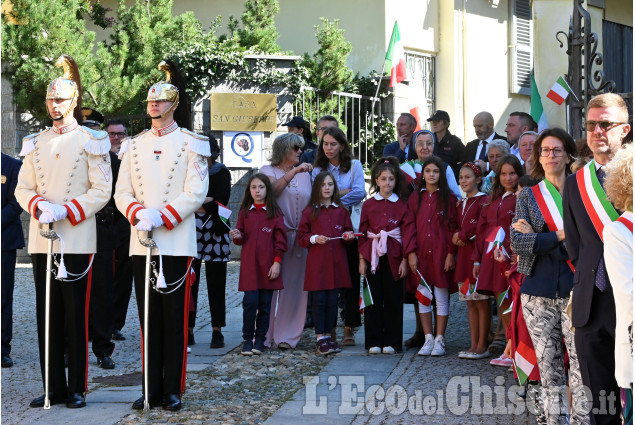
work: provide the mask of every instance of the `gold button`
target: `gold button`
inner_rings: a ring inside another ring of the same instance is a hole
[[[67,186],[71,187],[69,186],[71,186],[71,182],[70,182],[66,184],[68,185]]]
[[[39,177],[42,178],[45,176],[42,174],[41,173]]]
[[[169,194],[169,191],[167,190],[163,193],[168,194]]]
[[[138,177],[136,178],[141,179],[141,176],[139,175],[136,176]]]
[[[35,159],[35,162],[38,163],[41,161],[39,159]]]
[[[64,198],[63,200],[64,202],[68,202],[68,198]]]
[[[145,193],[142,191],[140,191],[140,195],[143,195]]]
[[[171,179],[174,177],[171,175],[169,175],[168,178]]]

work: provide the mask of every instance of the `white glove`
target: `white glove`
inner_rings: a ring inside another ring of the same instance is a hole
[[[39,218],[39,222],[43,224],[47,224],[52,223],[56,221],[51,213],[47,211],[43,211],[45,212],[42,212]]]
[[[151,223],[154,228],[159,227],[164,224],[161,214],[158,210],[150,208],[140,209],[136,214],[136,217],[140,220],[146,220]]]
[[[135,228],[139,231],[150,231],[154,228],[153,227],[151,222],[145,219],[141,219],[135,226]]]
[[[67,217],[67,212],[66,208],[60,205],[54,204],[47,201],[40,201],[37,205],[38,209],[39,209],[43,212],[47,212],[51,214],[55,220],[52,221],[58,221],[63,219]]]

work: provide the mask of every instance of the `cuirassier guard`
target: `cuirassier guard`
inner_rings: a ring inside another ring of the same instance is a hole
[[[96,250],[96,225],[94,216],[110,199],[112,176],[108,152],[110,145],[106,132],[92,130],[78,124],[77,117],[81,120],[81,84],[77,66],[71,57],[63,55],[56,62],[56,66],[63,67],[64,75],[52,81],[48,87],[45,105],[54,125],[41,132],[25,137],[20,155],[25,157],[18,178],[15,196],[22,208],[30,214],[28,251],[32,257],[35,286],[39,350],[43,379],[49,393],[31,401],[31,408],[64,402],[68,408],[84,407],[87,388],[88,348],[87,333],[87,314],[90,291],[92,257]],[[47,271],[48,241],[39,230],[44,226],[48,229],[50,224],[55,237],[52,247],[52,269]],[[64,358],[65,334],[67,340],[69,357],[68,380],[65,373]],[[46,318],[47,292],[47,273],[50,286],[49,298],[50,314]],[[48,338],[48,351],[45,343]]]
[[[210,154],[209,139],[191,132],[191,114],[182,76],[175,64],[165,60],[158,67],[166,73],[166,80],[150,86],[147,98],[147,112],[152,120],[152,128],[123,141],[119,156],[121,163],[115,194],[116,206],[132,224],[130,252],[133,256],[134,284],[143,338],[146,331],[144,323],[144,305],[149,305],[147,344],[142,350],[148,350],[147,364],[143,363],[144,373],[147,378],[147,391],[144,383],[144,394],[148,394],[147,403],[144,396],[133,403],[132,408],[139,409],[160,406],[167,410],[179,410],[184,389],[187,358],[187,326],[192,257],[197,257],[197,248],[194,212],[203,204],[208,188],[207,158]],[[140,243],[149,240],[149,235],[156,247],[152,249],[151,266],[151,288],[149,292],[149,303],[145,304],[144,290],[147,246]]]

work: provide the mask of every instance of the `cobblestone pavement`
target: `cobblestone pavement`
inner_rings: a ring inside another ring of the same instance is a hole
[[[17,269],[14,308],[13,368],[1,370],[2,422],[9,424],[35,423],[58,424],[84,422],[94,424],[180,423],[195,424],[211,423],[244,424],[265,423],[305,424],[340,423],[369,424],[452,423],[515,424],[535,423],[532,417],[515,404],[514,381],[509,371],[489,365],[487,360],[474,361],[460,360],[455,356],[469,340],[465,305],[452,297],[450,323],[446,335],[447,355],[439,358],[419,357],[414,349],[392,356],[369,356],[363,348],[363,329],[356,334],[356,347],[346,347],[341,354],[325,358],[314,354],[313,330],[306,330],[297,348],[291,351],[267,350],[263,356],[243,357],[236,348],[241,342],[242,311],[239,305],[243,295],[237,291],[239,262],[231,262],[228,268],[227,306],[226,349],[208,349],[211,332],[205,283],[201,285],[195,337],[197,341],[188,357],[187,389],[183,398],[184,410],[173,413],[156,408],[148,412],[133,411],[129,405],[141,395],[140,346],[136,304],[133,293],[124,330],[126,340],[118,342],[113,357],[117,367],[113,370],[98,369],[92,350],[89,362],[89,389],[86,408],[68,411],[62,404],[48,410],[28,408],[29,401],[43,393],[38,360],[32,269],[24,266]],[[404,316],[404,332],[408,337],[415,327],[412,307],[407,307]],[[383,404],[385,394],[399,402]],[[350,398],[351,384],[362,385],[354,388],[355,399]],[[475,396],[478,382],[483,395]],[[318,385],[303,385],[311,379]],[[321,395],[328,403],[320,405]],[[494,411],[486,411],[491,404]]]

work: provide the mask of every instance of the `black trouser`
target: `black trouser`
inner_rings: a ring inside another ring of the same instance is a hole
[[[58,396],[64,396],[68,393],[85,393],[87,389],[88,348],[87,343],[87,322],[92,270],[87,275],[77,281],[67,282],[58,281],[52,275],[50,293],[49,371],[49,391]],[[45,362],[45,313],[46,291],[46,272],[47,254],[33,254],[32,258],[36,295],[36,309],[41,372],[44,380]],[[70,273],[80,274],[89,266],[90,254],[65,254],[64,259],[66,268],[69,273],[69,279],[73,278]],[[65,334],[68,342],[69,367],[67,386],[64,362],[64,338]],[[57,273],[57,267],[53,264],[53,268]],[[58,261],[61,256],[57,255]]]
[[[113,330],[120,330],[124,327],[131,295],[132,291],[133,275],[132,258],[129,254],[129,250],[130,238],[121,239],[121,245],[115,249],[114,258],[114,289],[113,312]]]
[[[182,394],[185,389],[185,375],[187,359],[186,351],[187,347],[187,322],[191,280],[189,272],[184,282],[173,292],[168,294],[160,293],[151,287],[150,291],[149,308],[148,352],[149,356],[147,368],[149,378],[149,393],[153,396],[172,394]],[[144,314],[145,256],[134,255],[133,260],[135,291],[142,333],[142,359],[143,359]],[[169,288],[164,291],[171,291],[175,286],[168,285],[181,278],[186,274],[190,258],[185,256],[163,256],[163,268],[165,280]],[[159,257],[153,255],[152,260],[156,265],[157,271],[159,266]]]
[[[594,287],[588,323],[584,326],[575,328],[575,342],[583,384],[590,388],[593,399],[593,409],[590,414],[591,424],[604,424],[621,423],[620,416],[621,408],[619,388],[615,379],[615,356],[614,352],[615,344],[615,336],[616,316],[613,292],[611,287],[602,293],[598,288]]]
[[[405,288],[403,279],[394,280],[387,255],[380,257],[379,264],[375,274],[370,271],[370,264],[367,263],[367,278],[370,288],[373,304],[364,308],[365,332],[365,348],[390,346],[397,351],[402,351],[403,325],[403,301]]]
[[[262,290],[245,291],[243,301],[243,339],[251,341],[255,336],[256,341],[264,343],[266,334],[269,326],[271,305],[274,290],[270,290],[260,289]]]
[[[361,315],[359,309],[360,285],[359,261],[358,244],[357,239],[352,242],[345,244],[349,269],[349,273],[351,282],[351,288],[340,289],[340,293],[344,300],[344,308],[342,313],[345,326],[350,327],[357,327],[361,326]]]
[[[219,262],[205,261],[205,269],[208,298],[210,309],[212,327],[222,327],[226,326],[226,316],[225,293],[227,266],[227,262]],[[201,279],[201,260],[193,260],[193,268],[196,274],[196,278],[191,288],[194,305],[194,310],[189,312],[189,327],[194,329],[196,318],[198,298],[199,283]]]
[[[96,357],[112,355],[115,345],[111,340],[113,329],[113,291],[114,287],[113,282],[113,249],[95,253],[93,264],[93,269],[90,299],[89,330],[92,337],[92,350]]]
[[[15,277],[16,253],[16,249],[10,250],[2,250],[1,271],[1,355],[6,356],[10,355],[11,351],[12,329],[13,297]]]
[[[330,290],[310,291],[310,297],[312,305],[312,316],[316,334],[330,334],[332,328],[331,324],[335,322],[337,318],[337,311],[338,307],[337,303],[339,290],[337,289]]]

